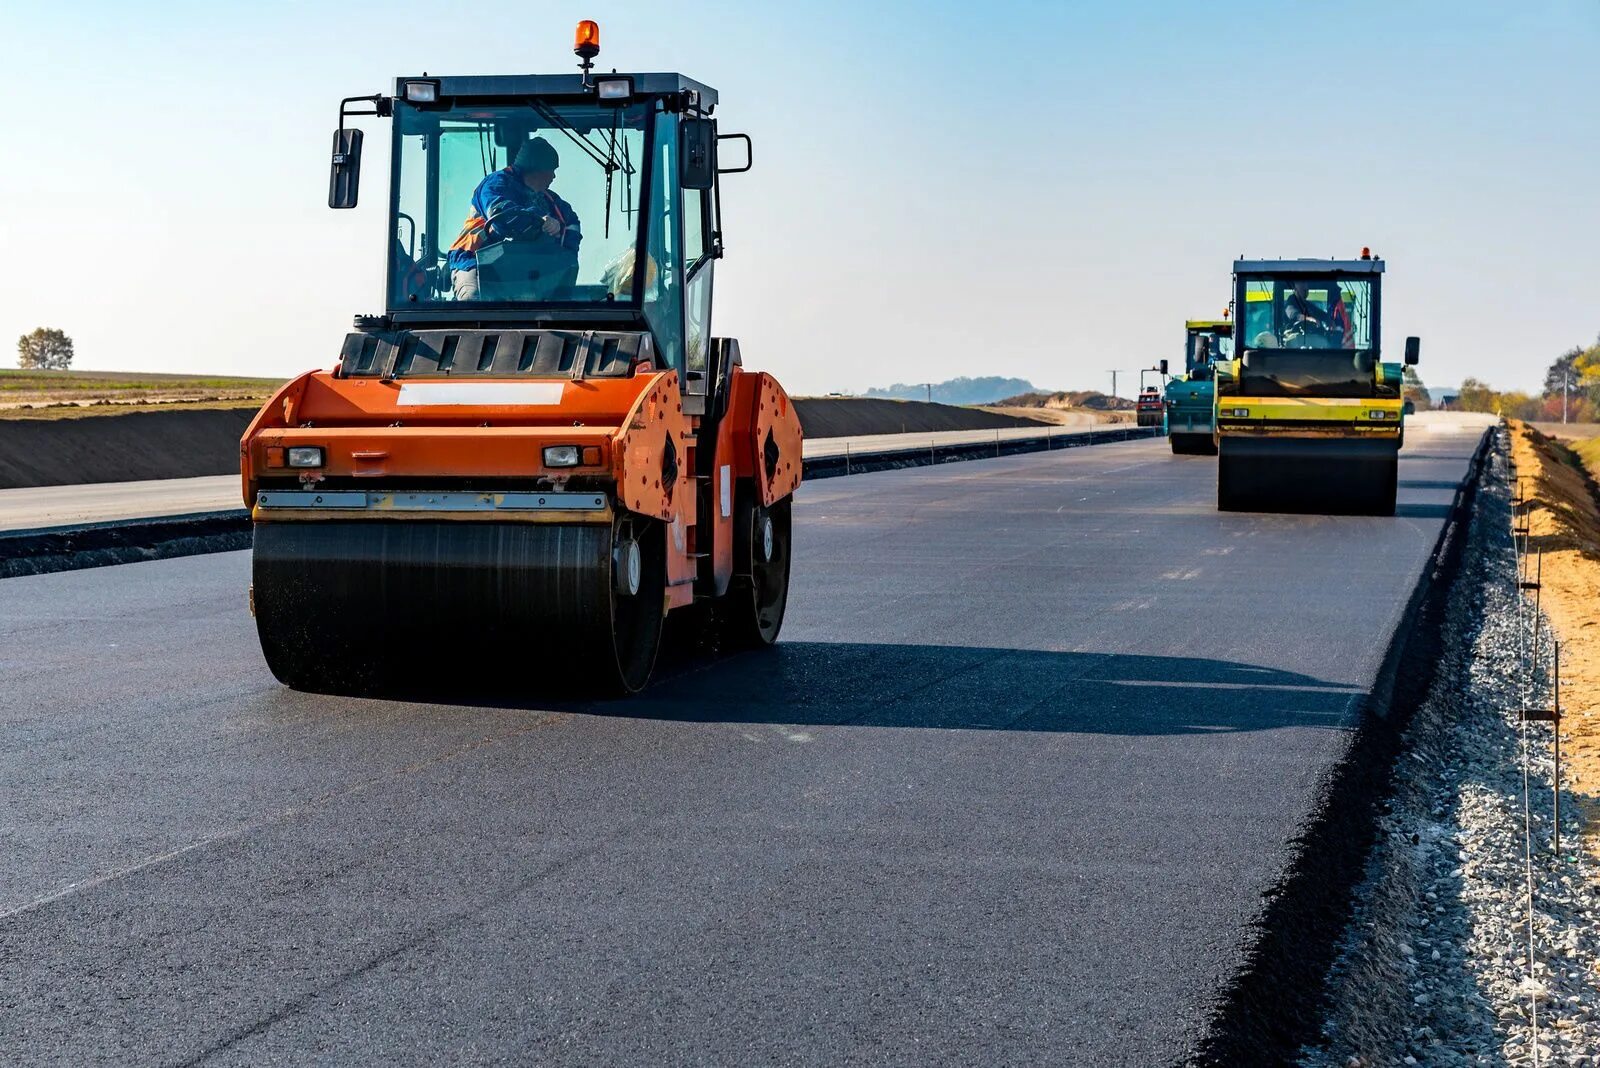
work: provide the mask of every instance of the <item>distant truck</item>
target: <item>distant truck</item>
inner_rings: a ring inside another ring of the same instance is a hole
[[[1398,463],[1406,404],[1402,395],[1403,367],[1419,362],[1420,339],[1407,337],[1403,364],[1381,362],[1380,321],[1384,263],[1364,248],[1359,259],[1240,260],[1234,263],[1235,359],[1215,365],[1215,426],[1219,452],[1217,498],[1220,510],[1292,511],[1331,514],[1394,515],[1396,503]]]
[[[1166,375],[1166,361],[1162,361],[1159,369],[1147,369],[1141,371],[1141,388],[1136,400],[1136,424],[1141,427],[1163,427],[1165,422],[1165,406],[1160,388],[1155,385],[1143,385],[1143,377],[1151,372]]]
[[[1219,320],[1188,320],[1186,324],[1185,373],[1172,378],[1165,389],[1166,419],[1171,449],[1174,454],[1214,455],[1217,451],[1214,434],[1214,380],[1213,363],[1232,358],[1232,321],[1225,317]]]

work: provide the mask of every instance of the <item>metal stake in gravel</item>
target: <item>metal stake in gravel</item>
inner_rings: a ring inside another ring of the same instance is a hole
[[[1559,640],[1552,638],[1553,666],[1552,707],[1548,709],[1523,709],[1522,716],[1523,722],[1548,722],[1552,724],[1553,738],[1553,852],[1559,860],[1560,854],[1560,833],[1561,829],[1560,806],[1561,777],[1560,770],[1560,695]]]
[[[1522,715],[1520,725],[1519,749],[1522,777],[1524,871],[1527,926],[1527,970],[1525,986],[1528,997],[1532,1057],[1535,1068],[1540,1065],[1540,1050],[1538,1016],[1538,985],[1536,976],[1535,885],[1532,861],[1533,845],[1531,802],[1531,751],[1527,715]],[[1530,704],[1539,621],[1537,600],[1532,616],[1534,658],[1525,656],[1529,636],[1521,618],[1526,607],[1526,591],[1532,587],[1537,598],[1538,583],[1526,580],[1528,521],[1518,525],[1518,504],[1523,505],[1522,512],[1526,515],[1526,498],[1513,503],[1513,547],[1516,558],[1514,603],[1519,617],[1516,626],[1521,664],[1521,706],[1525,711]],[[1517,482],[1520,499],[1522,481],[1519,476]],[[1516,551],[1520,539],[1521,551]]]

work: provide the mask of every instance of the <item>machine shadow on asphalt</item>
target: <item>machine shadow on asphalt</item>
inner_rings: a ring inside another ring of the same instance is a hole
[[[664,665],[663,677],[650,691],[628,702],[599,704],[584,710],[674,721],[1150,735],[1220,733],[1294,727],[1348,727],[1354,720],[1363,691],[1301,674],[1243,664],[1193,658],[944,646],[790,641],[764,652]]]
[[[678,722],[774,724],[1144,735],[1192,735],[1307,727],[1349,729],[1356,722],[1364,690],[1298,673],[1240,663],[1194,658],[956,646],[788,641],[767,650],[729,654],[682,646],[664,651],[656,682],[644,693],[622,700],[593,700],[572,691],[523,696],[509,680],[470,691],[371,695],[377,699],[450,706],[599,715]]]

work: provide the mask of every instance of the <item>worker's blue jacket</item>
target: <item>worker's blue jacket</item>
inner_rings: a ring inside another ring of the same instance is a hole
[[[582,240],[580,222],[572,206],[550,190],[539,192],[526,187],[518,168],[508,167],[489,174],[479,183],[471,199],[472,212],[448,253],[448,264],[453,271],[477,267],[477,253],[510,237],[551,243],[576,253]],[[544,235],[541,228],[546,215],[553,218],[564,227],[558,236]]]

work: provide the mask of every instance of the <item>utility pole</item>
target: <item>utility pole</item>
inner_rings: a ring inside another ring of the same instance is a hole
[[[1563,415],[1562,422],[1564,425],[1568,423],[1568,394],[1570,382],[1570,372],[1564,369],[1563,374]]]
[[[931,405],[931,383],[926,383],[927,396],[927,400]]]
[[[1121,372],[1117,369],[1111,369],[1109,372],[1112,378],[1111,397],[1118,397],[1117,388],[1117,375]]]

